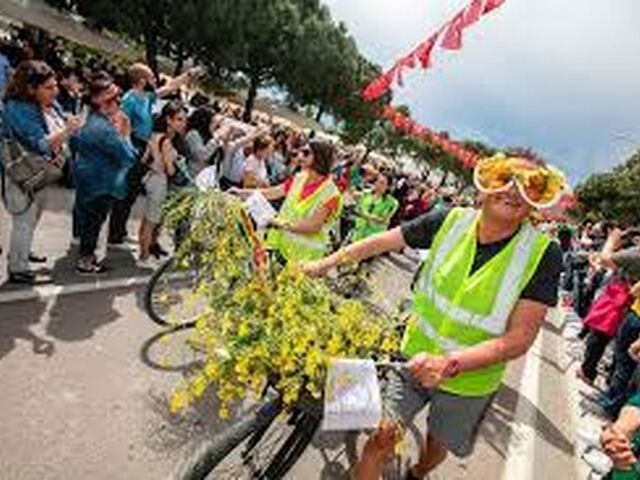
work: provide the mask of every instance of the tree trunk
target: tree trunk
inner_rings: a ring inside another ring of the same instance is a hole
[[[177,48],[176,57],[176,62],[174,72],[174,76],[179,76],[182,72],[184,65],[186,55],[185,52],[183,44],[179,44]]]
[[[157,60],[158,52],[158,39],[156,35],[152,31],[147,31],[144,35],[146,62],[158,79],[158,64]]]
[[[259,86],[259,79],[257,75],[253,75],[255,76],[251,76],[249,88],[245,105],[245,109],[243,115],[243,121],[249,123],[251,120],[252,113],[257,95],[257,90]]]

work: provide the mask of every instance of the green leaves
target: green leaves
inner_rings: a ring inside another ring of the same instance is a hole
[[[640,203],[640,151],[632,156],[626,163],[607,172],[593,174],[577,188],[577,193],[581,206],[580,216],[593,219],[608,219],[627,225],[640,225],[640,211],[638,207]]]

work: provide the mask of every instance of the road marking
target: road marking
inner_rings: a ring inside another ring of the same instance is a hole
[[[27,290],[19,290],[8,292],[0,293],[0,304],[4,304],[21,301],[40,299],[100,291],[122,288],[139,286],[147,283],[149,276],[142,276],[107,280],[97,280],[93,282],[89,282],[67,285],[49,285],[35,286]]]
[[[535,424],[535,412],[526,406],[522,398],[525,397],[532,405],[537,405],[539,388],[540,367],[541,363],[540,358],[534,351],[540,351],[538,344],[543,336],[539,335],[534,345],[525,359],[525,364],[522,372],[520,385],[518,389],[520,396],[517,402],[514,415],[513,429],[509,446],[506,456],[507,460],[502,475],[503,480],[534,480],[536,434],[535,428],[531,426]]]

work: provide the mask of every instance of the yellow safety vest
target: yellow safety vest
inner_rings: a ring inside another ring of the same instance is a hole
[[[311,195],[302,200],[302,191],[308,177],[307,172],[300,172],[294,178],[293,183],[279,213],[278,218],[288,222],[294,222],[311,216],[332,197],[337,196],[339,203],[339,207],[331,216],[319,232],[311,234],[300,234],[273,228],[269,233],[267,239],[267,245],[278,250],[287,261],[293,261],[297,262],[320,259],[327,254],[330,248],[330,232],[339,217],[342,206],[342,195],[330,177]]]
[[[504,248],[478,270],[470,274],[477,248],[477,225],[480,214],[474,209],[454,208],[447,216],[442,226],[435,236],[429,255],[422,266],[414,297],[415,319],[408,325],[402,344],[402,352],[409,357],[421,352],[440,355],[464,349],[505,334],[510,315],[522,292],[535,272],[550,242],[549,238],[539,232],[527,222]],[[439,388],[444,391],[463,396],[485,396],[499,389],[507,364],[499,363],[480,370],[460,373],[457,377],[445,380]]]

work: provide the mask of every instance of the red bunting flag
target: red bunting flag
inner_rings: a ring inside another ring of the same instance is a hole
[[[463,28],[466,28],[472,25],[478,21],[482,15],[485,7],[485,2],[488,0],[472,0],[471,4],[465,9],[464,13],[463,24]]]
[[[362,95],[364,99],[370,102],[376,100],[389,90],[391,86],[396,75],[397,68],[395,66],[393,69],[379,77],[367,86],[363,92]]]
[[[415,57],[420,62],[423,69],[428,69],[431,65],[431,56],[439,35],[439,32],[430,37],[430,38],[421,44],[414,52]]]
[[[442,48],[450,50],[459,50],[462,46],[462,31],[464,27],[464,20],[465,10],[461,10],[451,21],[443,37],[441,44]]]
[[[503,4],[504,4],[506,0],[487,0],[483,13],[485,15],[498,8]]]

